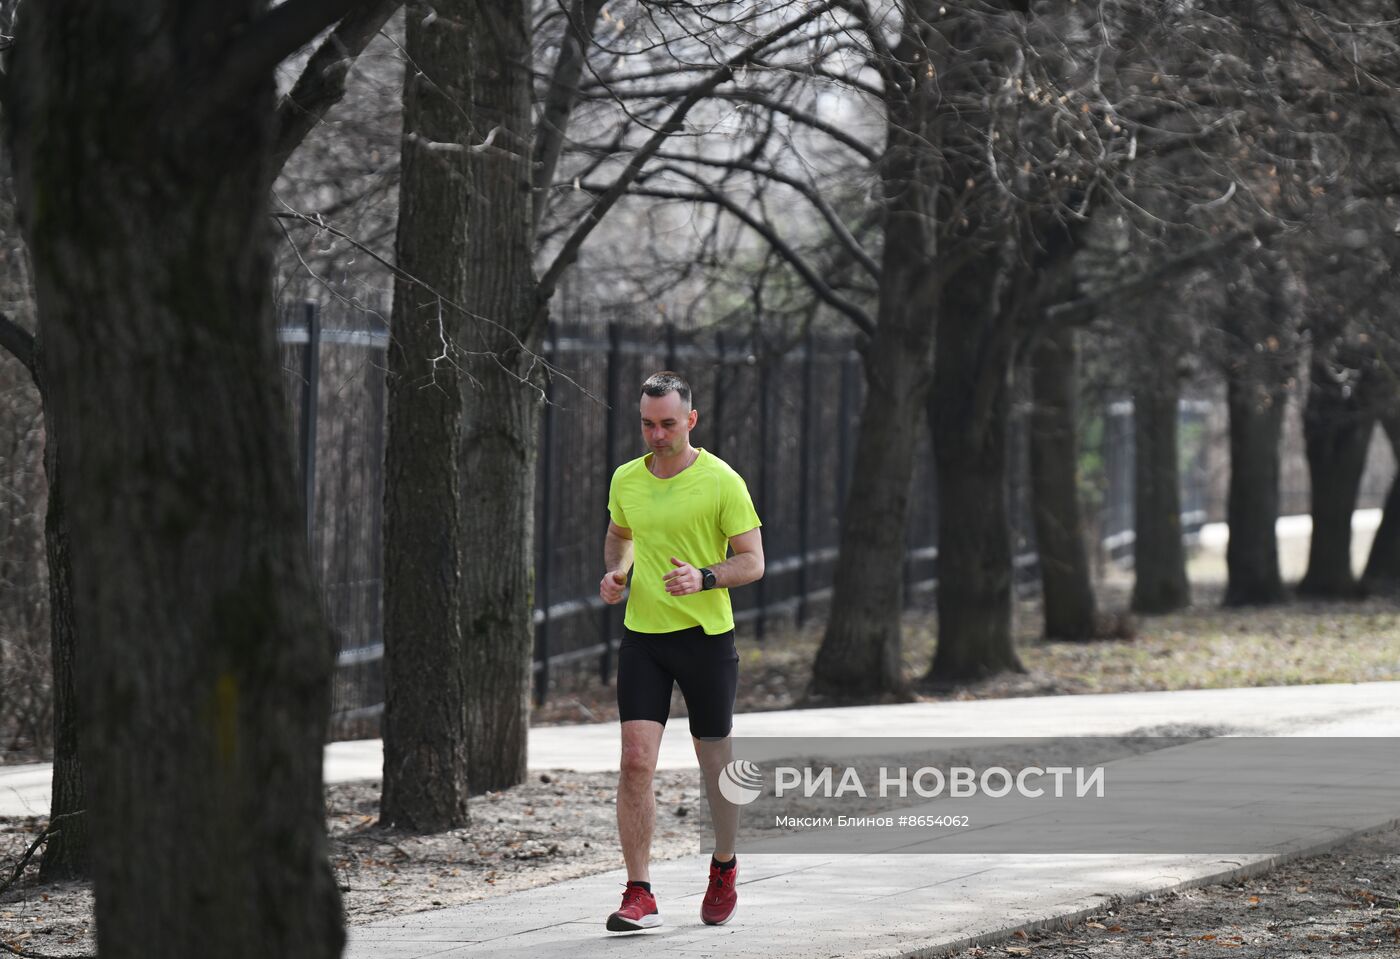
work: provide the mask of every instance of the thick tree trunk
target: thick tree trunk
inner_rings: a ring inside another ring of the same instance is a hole
[[[865,355],[867,394],[861,417],[850,489],[842,520],[841,546],[835,573],[833,606],[814,668],[812,692],[837,697],[868,697],[901,691],[905,685],[901,664],[901,625],[906,521],[914,459],[916,430],[922,428],[923,400],[927,393],[928,363],[932,324],[928,316],[906,315],[903,323],[883,320]]]
[[[1400,469],[1392,482],[1384,507],[1381,523],[1376,532],[1362,580],[1367,589],[1393,591],[1400,589]],[[1383,423],[1394,457],[1400,462],[1400,415],[1385,416]]]
[[[1225,345],[1224,361],[1230,425],[1231,471],[1227,499],[1228,546],[1226,555],[1228,582],[1224,601],[1227,606],[1277,603],[1285,597],[1279,566],[1276,526],[1279,513],[1280,439],[1289,386],[1297,366],[1298,331],[1292,310],[1295,298],[1283,263],[1266,252],[1249,265],[1249,271],[1230,287],[1232,294],[1222,323]]]
[[[15,47],[7,111],[44,344],[43,373],[53,435],[65,473],[62,500],[70,524],[74,620],[84,653],[75,659],[82,758],[94,804],[89,814],[99,950],[104,957],[336,956],[343,942],[338,896],[326,858],[321,771],[334,648],[307,557],[273,334],[266,213],[274,87],[271,62],[262,70],[233,37],[265,36],[248,24],[258,5],[55,2],[27,9]]]
[[[470,52],[461,25],[475,5],[467,0],[438,4],[435,18],[407,16],[405,48],[416,69],[407,71],[404,90],[403,151],[396,257],[401,271],[396,282],[388,370],[384,534],[384,631],[385,657],[384,774],[380,822],[420,832],[442,831],[467,823],[468,774],[465,682],[458,614],[463,589],[462,558],[468,543],[461,525],[460,440],[462,339],[468,321],[461,309],[470,286],[462,254],[470,228],[471,171],[463,151],[433,150],[431,144],[470,144],[478,134],[463,107],[470,93]]]
[[[1311,487],[1312,531],[1307,572],[1298,587],[1299,594],[1330,598],[1352,598],[1359,594],[1359,585],[1352,572],[1352,519],[1376,417],[1359,383],[1341,381],[1334,373],[1339,343],[1315,342],[1310,367],[1310,388],[1302,419]]]
[[[52,429],[46,429],[45,472],[48,488],[45,534],[48,575],[54,730],[54,748],[50,814],[50,822],[61,821],[46,843],[39,876],[46,881],[88,877],[91,868],[85,779],[79,752],[79,703],[75,681],[77,631],[74,622],[72,570],[68,526],[63,503],[63,481],[58,452]]]
[[[1010,395],[1009,376],[1014,341],[1012,323],[996,302],[998,258],[985,254],[946,284],[940,308],[930,409],[939,496],[938,644],[925,682],[940,683],[974,680],[1005,671],[1022,671],[1012,637],[1013,568],[1006,481],[1006,454]]]
[[[1073,328],[1062,327],[1047,334],[1031,355],[1033,403],[1030,421],[1030,466],[1033,518],[1039,557],[1044,615],[1044,636],[1049,639],[1089,641],[1097,635],[1097,612],[1079,500],[1076,428],[1076,355]]]
[[[536,354],[542,346],[546,316],[537,299],[533,260],[530,7],[522,0],[493,0],[464,7],[466,30],[473,39],[470,113],[478,138],[495,129],[495,148],[469,155],[474,186],[464,266],[467,283],[463,298],[470,316],[464,333],[469,352],[463,363],[471,384],[463,389],[463,437],[459,463],[463,490],[462,534],[464,587],[459,612],[466,683],[469,781],[473,792],[502,789],[522,782],[526,775],[529,696],[533,643],[534,519],[536,472],[543,378]]]
[[[915,447],[929,383],[937,287],[926,280],[932,268],[933,187],[939,175],[931,132],[936,106],[931,87],[902,72],[902,83],[893,86],[887,99],[887,147],[881,171],[885,206],[885,235],[877,326],[864,352],[867,391],[860,421],[851,487],[843,508],[840,549],[834,575],[832,610],[814,666],[812,693],[846,699],[902,692],[901,633],[905,531]],[[909,33],[895,52],[902,68],[917,71],[923,41]]]
[[[1134,550],[1135,577],[1131,604],[1134,612],[1160,614],[1190,605],[1190,591],[1181,523],[1178,429],[1179,384],[1175,355],[1148,358],[1136,371],[1136,388],[1133,393],[1135,453],[1134,474],[1135,533]]]
[[[1231,467],[1227,504],[1228,539],[1227,552],[1228,584],[1224,603],[1231,606],[1277,603],[1284,598],[1278,555],[1276,525],[1279,514],[1279,451],[1284,403],[1283,393],[1268,390],[1256,380],[1233,374],[1228,379]]]

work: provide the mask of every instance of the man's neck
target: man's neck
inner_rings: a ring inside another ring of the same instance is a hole
[[[674,477],[694,463],[698,456],[698,449],[688,445],[675,456],[659,457],[654,450],[650,457],[649,469],[657,478],[666,479]]]

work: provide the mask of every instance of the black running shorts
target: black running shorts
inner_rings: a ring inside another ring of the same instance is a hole
[[[664,725],[668,719],[673,685],[678,682],[687,706],[691,735],[702,740],[720,740],[730,734],[737,687],[738,660],[733,631],[709,636],[698,626],[687,630],[658,634],[638,633],[625,628],[619,652],[616,689],[620,720],[651,720]]]

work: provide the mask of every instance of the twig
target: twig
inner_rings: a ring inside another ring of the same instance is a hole
[[[9,890],[19,879],[23,871],[38,849],[40,845],[46,842],[51,836],[58,835],[60,831],[53,828],[59,823],[67,819],[74,818],[85,814],[85,810],[79,810],[54,817],[35,839],[21,858],[9,878],[0,888],[0,896]]]
[[[50,954],[33,952],[9,945],[0,939],[0,950],[7,954],[22,957],[26,959],[98,959],[94,954],[80,954],[76,956],[59,957]]]

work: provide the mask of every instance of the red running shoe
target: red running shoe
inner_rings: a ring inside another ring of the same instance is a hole
[[[717,925],[726,923],[733,915],[737,906],[737,893],[736,888],[738,869],[736,856],[731,869],[721,870],[712,860],[709,875],[709,888],[702,902],[701,916],[704,924]]]
[[[654,896],[642,886],[629,882],[624,891],[620,909],[610,915],[606,923],[606,930],[616,932],[628,932],[660,927],[662,923]]]

